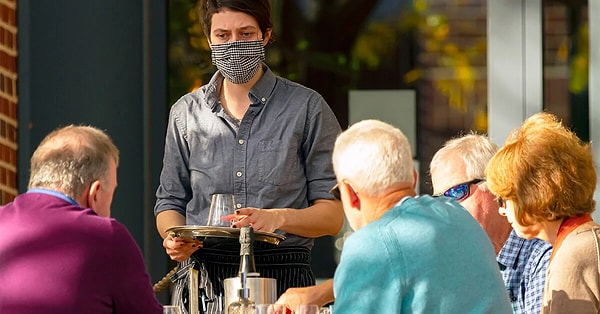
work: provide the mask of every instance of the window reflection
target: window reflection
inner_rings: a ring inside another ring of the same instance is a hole
[[[589,63],[589,26],[587,1],[555,1],[543,1],[543,34],[544,50],[543,54],[544,62],[543,74],[544,86],[544,109],[553,113],[562,118],[566,125],[570,125],[582,140],[589,141],[589,96],[588,85]]]

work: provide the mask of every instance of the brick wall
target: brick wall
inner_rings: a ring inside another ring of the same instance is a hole
[[[419,33],[417,65],[425,71],[417,86],[419,98],[419,138],[418,153],[422,165],[428,166],[432,156],[446,140],[468,130],[487,131],[487,63],[494,60],[487,60],[487,0],[427,0],[426,22],[435,26],[421,27],[424,31]],[[567,5],[572,1],[557,2],[553,1],[543,1],[544,33],[544,82],[544,108],[562,118],[567,125],[570,123],[571,104],[569,98],[569,85],[571,77],[568,60],[570,46],[574,35],[569,33],[569,9]],[[582,6],[577,13],[583,22],[587,21],[587,6]],[[421,191],[426,192],[430,189],[425,180],[421,181]],[[421,178],[427,178],[428,174],[422,171]],[[458,101],[451,102],[451,95]],[[461,65],[466,65],[462,72]],[[444,27],[434,27],[439,24]]]
[[[18,102],[17,89],[17,29],[16,12],[17,0],[0,0],[0,204],[5,204],[13,200],[18,193],[17,186],[17,107]]]
[[[417,40],[418,47],[417,58],[418,67],[423,69],[423,78],[417,83],[418,97],[418,138],[418,155],[421,163],[420,176],[420,193],[432,193],[428,170],[429,164],[433,155],[445,141],[469,130],[487,131],[487,0],[429,0]]]

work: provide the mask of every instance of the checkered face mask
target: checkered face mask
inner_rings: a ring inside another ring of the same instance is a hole
[[[219,44],[210,44],[211,52],[212,62],[223,76],[234,84],[243,84],[249,82],[257,72],[262,63],[265,59],[265,52],[263,44],[263,40],[257,40],[253,41],[238,41]]]

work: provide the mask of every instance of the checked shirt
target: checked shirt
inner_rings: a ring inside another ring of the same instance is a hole
[[[541,313],[542,298],[546,276],[547,267],[552,250],[552,246],[548,243],[542,240],[538,239],[527,240],[519,237],[513,230],[497,257],[503,279],[506,285],[513,310],[513,313]]]

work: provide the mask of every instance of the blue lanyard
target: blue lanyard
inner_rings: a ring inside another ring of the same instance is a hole
[[[57,191],[41,188],[31,188],[33,189],[29,189],[26,193],[38,193],[50,195],[57,197],[66,201],[78,207],[81,207],[75,200],[68,196],[64,194]]]

